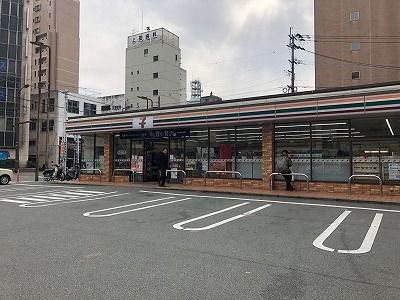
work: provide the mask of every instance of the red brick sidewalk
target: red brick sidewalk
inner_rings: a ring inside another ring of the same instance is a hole
[[[278,190],[270,191],[269,190],[240,188],[216,186],[185,185],[181,184],[169,184],[165,187],[160,187],[155,183],[121,183],[105,182],[91,181],[75,182],[69,181],[64,184],[91,185],[118,186],[142,188],[148,188],[164,190],[198,191],[239,194],[267,196],[290,197],[297,198],[318,199],[351,201],[360,202],[383,203],[397,204],[400,205],[400,196],[388,196],[357,194],[350,195],[346,193],[329,193],[315,192],[295,191],[291,192]]]

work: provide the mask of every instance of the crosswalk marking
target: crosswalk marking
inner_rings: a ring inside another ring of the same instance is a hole
[[[28,188],[24,187],[17,190],[24,193],[13,195],[9,195],[4,198],[0,198],[0,202],[20,204],[20,206],[29,207],[30,204],[33,207],[37,207],[37,205],[44,205],[55,202],[62,203],[68,203],[73,202],[77,200],[83,200],[91,198],[95,198],[106,195],[113,195],[118,192],[87,191],[88,190],[77,189],[61,191],[59,189],[55,190],[53,189],[46,191],[39,191],[35,193],[26,191],[29,187]]]
[[[31,197],[17,197],[16,199],[20,200],[24,200],[28,201],[29,204],[30,202],[31,201],[45,202],[49,202],[50,201],[46,200],[39,198],[34,198],[33,196]]]
[[[23,201],[16,200],[6,199],[0,199],[0,202],[14,203],[19,204],[28,204],[31,202]]]
[[[65,194],[68,194],[80,196],[88,196],[88,193],[86,192],[76,192],[66,191]]]

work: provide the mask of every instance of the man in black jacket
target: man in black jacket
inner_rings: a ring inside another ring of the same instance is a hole
[[[160,152],[157,158],[157,165],[159,172],[159,186],[165,186],[166,175],[166,171],[168,168],[168,151],[165,147],[161,153]]]

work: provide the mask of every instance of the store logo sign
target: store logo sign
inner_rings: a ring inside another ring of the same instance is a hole
[[[139,117],[133,118],[133,120],[132,125],[133,129],[142,129],[153,128],[153,116],[141,116],[143,117]]]

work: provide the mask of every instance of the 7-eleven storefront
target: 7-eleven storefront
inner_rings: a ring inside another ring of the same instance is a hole
[[[377,175],[382,179],[384,194],[400,196],[400,95],[398,85],[384,85],[317,93],[300,93],[295,96],[281,95],[242,99],[207,105],[190,105],[170,108],[73,118],[67,125],[67,133],[82,136],[82,146],[81,165],[83,169],[101,169],[103,181],[112,181],[113,170],[135,170],[135,181],[155,181],[157,177],[156,156],[164,147],[169,150],[170,169],[185,170],[188,184],[203,185],[205,171],[236,171],[242,175],[244,188],[269,189],[269,175],[274,171],[275,159],[283,149],[288,149],[293,161],[292,171],[305,174],[310,178],[310,191],[347,192],[347,180],[352,174]],[[230,174],[210,174],[207,185],[240,186],[237,176]],[[352,190],[356,193],[379,193],[379,186],[375,180],[357,181]],[[128,173],[116,171],[115,181],[128,181],[133,178]],[[303,177],[295,177],[294,187],[299,190],[307,188]],[[283,181],[275,180],[273,189],[284,189]],[[172,182],[180,182],[182,174],[172,173]],[[94,175],[82,175],[82,180],[91,179]]]

